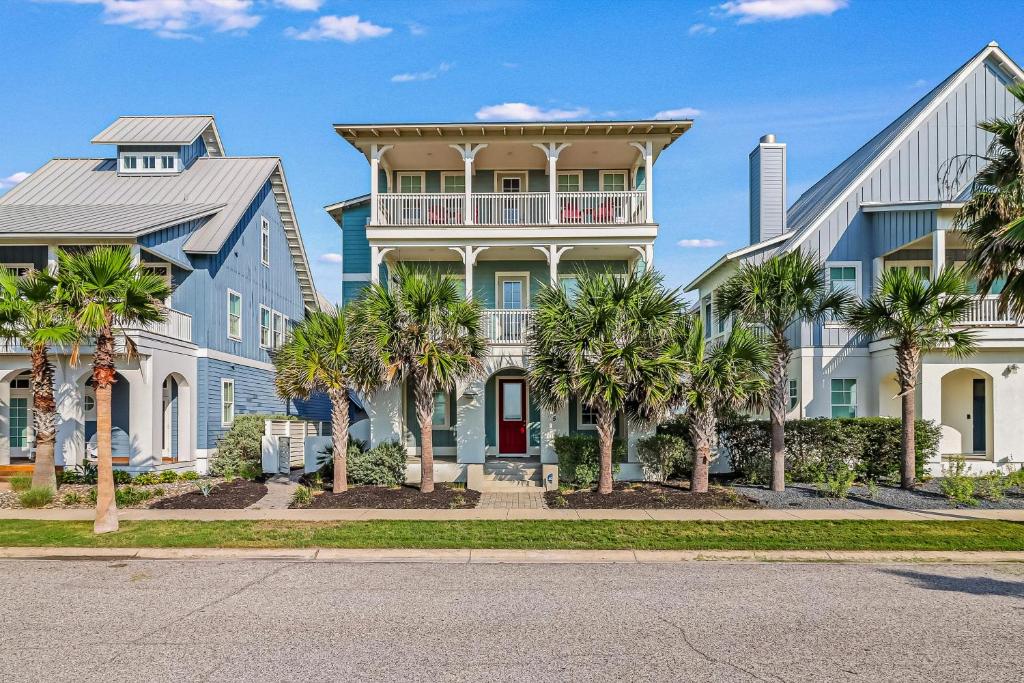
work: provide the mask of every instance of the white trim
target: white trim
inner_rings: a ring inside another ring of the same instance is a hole
[[[862,202],[859,207],[866,213],[899,211],[924,210],[956,210],[961,208],[964,204],[963,202],[949,201],[912,201],[890,203],[874,202]]]
[[[342,276],[342,282],[369,282],[371,279],[371,273],[344,273]]]
[[[499,457],[530,457],[530,416],[529,384],[525,372],[517,374],[499,372],[493,375],[495,382],[495,435],[494,456]],[[518,380],[522,382],[523,390],[524,413],[523,418],[526,425],[526,451],[522,453],[502,453],[500,447],[501,399],[501,380]]]
[[[584,175],[582,170],[566,170],[556,169],[556,192],[563,192],[584,191],[583,180]],[[558,177],[564,175],[572,175],[578,177],[579,190],[562,190],[558,188]]]
[[[277,349],[281,348],[286,340],[286,327],[287,317],[283,314],[273,309],[272,314],[272,331],[271,336],[272,348]],[[280,320],[280,328],[278,325]]]
[[[529,192],[529,172],[526,170],[503,170],[494,172],[494,193],[502,193],[501,179],[504,177],[519,177],[522,181],[519,193]]]
[[[14,272],[17,277],[21,275],[18,271],[25,269],[27,273],[37,269],[35,265],[31,263],[0,263],[0,266]]]
[[[273,310],[262,304],[259,307],[259,346],[264,349],[268,349],[272,348],[273,338]],[[263,321],[263,314],[265,311],[268,315],[268,327],[264,328]],[[263,334],[265,328],[267,331],[267,343],[264,343]]]
[[[243,318],[242,311],[244,304],[242,295],[238,292],[229,288],[227,290],[227,306],[226,313],[227,335],[228,339],[234,341],[241,341],[244,328],[242,321]],[[231,330],[231,321],[232,317],[231,308],[231,299],[232,295],[237,296],[239,301],[238,330],[238,336],[233,336]]]
[[[213,349],[205,348],[196,349],[195,357],[200,358],[207,358],[267,371],[274,371],[276,367],[271,363],[263,362],[224,352]]]
[[[395,174],[395,185],[392,192],[399,194],[403,193],[401,189],[401,179],[406,176],[411,177],[418,177],[420,180],[420,190],[416,193],[412,194],[426,193],[426,172],[398,171]]]
[[[824,264],[826,279],[826,286],[831,292],[831,268],[854,268],[855,272],[854,296],[858,300],[864,300],[862,270],[862,264],[858,261],[826,261]],[[836,328],[844,328],[849,327],[844,320],[834,320],[824,322],[825,327]]]
[[[465,190],[465,179],[466,175],[464,171],[442,171],[440,174],[440,186],[439,190],[441,194],[464,194]],[[448,177],[463,177],[464,181],[464,190],[457,192],[446,192],[445,187],[445,179]]]
[[[142,147],[136,147],[132,149],[121,149],[118,154],[117,163],[117,173],[125,175],[167,175],[174,174],[180,171],[182,166],[180,154],[180,150],[156,151]],[[143,159],[147,157],[154,157],[154,168],[145,168]],[[171,168],[164,167],[163,163],[166,157],[170,157],[173,159]],[[135,168],[128,168],[125,161],[129,158],[135,159]],[[169,143],[159,143],[165,146]]]
[[[449,430],[452,426],[452,391],[438,390],[434,392],[434,399],[436,402],[436,394],[444,394],[444,422],[441,424],[437,424],[433,423],[433,408],[432,411],[432,430]]]
[[[963,66],[960,75],[947,86],[945,90],[941,93],[905,127],[901,133],[893,139],[885,149],[874,157],[873,161],[851,182],[846,184],[842,192],[799,233],[792,242],[787,243],[785,249],[788,252],[798,247],[820,226],[821,222],[833,213],[847,200],[852,190],[864,184],[878,169],[886,159],[907,140],[912,133],[938,109],[941,104],[945,102],[949,94],[961,86],[977,67],[994,54],[1000,57],[1001,66],[1012,72],[1020,81],[1024,81],[1024,73],[996,44],[990,44],[971,61]]]
[[[502,278],[524,278],[526,287],[524,299],[522,303],[522,309],[529,309],[531,301],[530,283],[531,277],[529,271],[499,271],[495,273],[495,302],[496,308],[506,308],[502,294],[503,294],[500,284]]]
[[[593,424],[587,424],[582,421],[584,409],[583,401],[576,400],[576,425],[577,431],[596,431],[597,427],[596,422]]]
[[[230,427],[233,423],[236,414],[237,396],[235,390],[235,383],[234,379],[228,378],[221,378],[220,411],[220,419],[222,427]],[[226,422],[224,419],[225,409],[225,386],[231,385],[231,420]]]
[[[604,190],[604,179],[606,174],[623,174],[624,178],[622,191],[628,191],[634,188],[630,188],[630,173],[628,169],[611,169],[607,170],[599,170],[599,177],[598,190],[603,192],[612,190]]]
[[[270,238],[271,225],[269,220],[265,216],[261,216],[260,239],[260,257],[262,265],[270,267],[270,253],[271,249]],[[264,255],[264,245],[266,248],[266,252]]]
[[[845,407],[852,406],[854,413],[853,418],[860,417],[859,400],[858,377],[829,377],[829,412],[828,417],[833,418],[834,408],[838,405]],[[837,381],[849,381],[850,380],[854,381],[853,389],[852,404],[834,404],[832,398],[832,382]]]

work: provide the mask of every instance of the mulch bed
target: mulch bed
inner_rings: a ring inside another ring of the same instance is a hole
[[[459,488],[454,488],[440,483],[435,485],[435,490],[429,494],[421,494],[417,487],[407,486],[396,487],[370,486],[354,486],[344,493],[336,494],[328,491],[315,495],[307,509],[341,509],[360,508],[383,509],[468,509],[475,508],[480,498],[480,492]]]
[[[548,491],[545,496],[548,507],[554,509],[692,509],[715,508],[747,508],[756,507],[750,500],[728,489],[712,485],[708,493],[696,494],[689,491],[687,482],[674,482],[669,485],[649,482],[619,482],[614,485],[613,493],[605,495],[599,494],[594,490],[583,490],[570,492]]]
[[[150,506],[151,509],[243,509],[263,498],[268,492],[266,484],[242,479],[236,479],[230,482],[221,483],[213,487],[208,496],[204,496],[200,491],[196,490],[177,496],[159,500]]]

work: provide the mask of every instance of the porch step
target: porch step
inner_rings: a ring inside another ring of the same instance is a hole
[[[483,469],[483,482],[482,491],[524,491],[532,489],[543,489],[541,464],[534,462],[511,462],[503,461],[485,463]]]

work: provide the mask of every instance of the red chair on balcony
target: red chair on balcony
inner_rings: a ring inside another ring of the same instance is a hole
[[[609,199],[595,209],[591,210],[591,221],[595,223],[610,223],[615,222],[616,216],[616,212],[614,202]]]
[[[579,207],[576,203],[567,203],[562,205],[560,214],[562,223],[578,223],[582,222],[582,213]]]

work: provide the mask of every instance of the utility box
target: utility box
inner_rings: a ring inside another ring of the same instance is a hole
[[[272,436],[264,435],[261,440],[261,463],[264,474],[281,474],[288,475],[290,471],[290,436]]]

